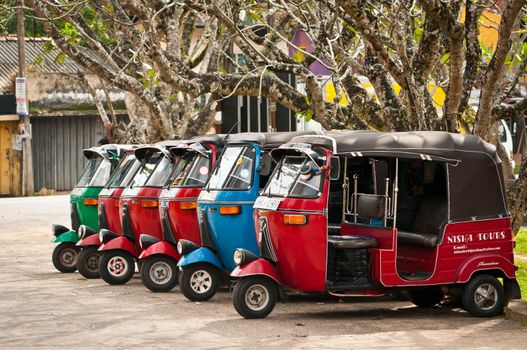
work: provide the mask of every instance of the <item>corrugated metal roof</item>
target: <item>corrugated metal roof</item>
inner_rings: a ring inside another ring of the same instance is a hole
[[[61,51],[55,50],[50,53],[46,53],[44,47],[49,40],[36,40],[26,39],[26,59],[28,72],[34,71],[44,73],[75,73],[79,70],[79,66],[71,60],[66,57],[64,63],[56,62],[56,58]],[[18,56],[17,41],[13,39],[4,39],[0,41],[0,94],[7,93],[13,93],[14,81],[18,71]],[[37,61],[41,58],[41,62]]]

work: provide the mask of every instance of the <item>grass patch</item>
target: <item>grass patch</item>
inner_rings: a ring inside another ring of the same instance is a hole
[[[519,268],[516,272],[516,278],[520,286],[522,297],[522,299],[527,300],[527,262],[522,261],[518,259],[517,259],[515,263],[515,264],[519,266]]]
[[[515,252],[520,254],[527,255],[527,228],[523,227],[518,232],[515,239],[516,241],[516,245]]]

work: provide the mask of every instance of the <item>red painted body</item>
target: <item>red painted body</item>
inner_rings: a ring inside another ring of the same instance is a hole
[[[119,250],[124,250],[136,257],[139,255],[139,248],[129,240],[121,235],[120,237],[113,239],[106,243],[101,245],[98,250],[100,251]]]
[[[243,266],[237,267],[231,272],[231,276],[235,278],[240,277],[256,275],[263,275],[268,277],[272,279],[277,283],[281,285],[284,284],[280,277],[280,275],[275,267],[268,261],[264,259],[260,258],[248,264]]]
[[[168,242],[164,241],[160,241],[150,246],[144,250],[142,250],[138,258],[141,259],[145,259],[151,256],[156,255],[166,255],[176,260],[179,260],[180,256],[177,251],[175,246]]]
[[[124,188],[115,188],[111,194],[112,195],[99,195],[99,203],[104,203],[105,213],[106,218],[109,230],[117,234],[122,235],[122,228],[120,216],[119,203],[121,195],[123,192]]]
[[[93,234],[80,240],[76,245],[79,246],[83,247],[90,246],[100,246],[101,244],[101,242],[98,234]]]
[[[510,217],[474,221],[451,223],[446,225],[439,243],[433,248],[397,246],[397,230],[389,228],[343,223],[340,231],[342,235],[349,235],[375,237],[378,243],[377,248],[370,248],[371,259],[370,280],[377,283],[379,287],[374,290],[351,290],[340,296],[367,296],[382,295],[392,288],[433,285],[448,285],[467,282],[475,272],[486,270],[500,271],[509,278],[515,278],[515,272]],[[231,276],[240,277],[252,275],[271,275],[271,269],[277,276],[269,276],[286,287],[304,292],[319,292],[326,291],[328,232],[326,213],[330,180],[326,170],[322,194],[316,199],[282,198],[277,210],[254,209],[256,232],[259,232],[259,219],[263,217],[267,218],[269,234],[277,262],[275,266],[263,264],[260,259],[235,270]],[[433,272],[427,279],[410,281],[402,278],[397,271],[417,272],[418,268]],[[284,214],[304,215],[308,216],[308,223],[303,225],[285,225],[283,218]]]

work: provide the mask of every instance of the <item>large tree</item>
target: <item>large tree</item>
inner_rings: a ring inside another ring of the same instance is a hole
[[[441,130],[473,133],[496,145],[503,159],[508,159],[497,138],[497,123],[501,118],[522,117],[527,108],[527,97],[509,105],[503,104],[504,98],[514,92],[527,64],[527,48],[525,44],[525,0],[496,1],[492,0],[376,0],[296,0],[292,1],[180,0],[28,0],[27,4],[36,14],[57,47],[80,65],[87,74],[96,74],[105,82],[128,92],[137,105],[144,106],[140,115],[132,115],[132,126],[127,132],[147,141],[157,138],[188,137],[206,130],[213,123],[215,103],[231,95],[249,95],[269,98],[303,116],[318,121],[327,129],[336,128],[390,130]],[[524,218],[527,207],[527,159],[523,160],[518,180],[509,187],[509,201],[515,230]],[[493,46],[482,45],[478,37],[482,21],[496,29],[497,39]],[[294,74],[306,87],[301,92],[280,79],[278,73]],[[439,114],[430,89],[431,85],[446,92],[446,97]],[[322,92],[328,81],[335,87],[335,97],[329,101]],[[296,44],[292,37],[300,32],[310,40],[309,47]],[[373,86],[374,96],[361,84],[365,76]],[[322,77],[313,73],[313,63],[328,73]],[[471,91],[480,91],[477,104],[470,103]],[[234,48],[244,55],[243,64],[233,56]],[[487,18],[489,13],[501,14],[501,20],[492,21]]]

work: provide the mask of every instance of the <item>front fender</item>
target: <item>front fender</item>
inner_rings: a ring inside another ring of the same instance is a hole
[[[267,260],[261,258],[251,262],[243,266],[238,266],[232,271],[230,276],[234,278],[246,277],[247,276],[262,275],[270,278],[280,285],[283,284],[279,274],[274,266]]]
[[[466,260],[461,266],[458,271],[456,279],[456,283],[464,283],[470,280],[471,277],[475,272],[487,270],[500,270],[509,278],[515,278],[515,268],[514,264],[502,256],[498,255],[491,254],[487,255],[480,255],[472,257]]]
[[[81,239],[76,231],[70,230],[55,237],[50,241],[53,243],[58,243],[67,242],[76,243]]]
[[[139,255],[139,250],[125,237],[121,236],[107,242],[103,244],[99,247],[98,251],[120,250],[124,250],[136,257]]]
[[[177,261],[179,260],[181,256],[178,253],[174,245],[168,242],[164,241],[160,241],[153,244],[141,252],[138,259],[145,259],[153,255],[165,255],[170,257]]]
[[[79,246],[100,246],[101,244],[101,242],[98,234],[93,234],[91,235],[79,240],[76,245]]]
[[[223,270],[223,266],[217,256],[208,248],[204,247],[201,247],[187,254],[182,256],[178,262],[178,266],[181,267],[187,266],[192,264],[201,263],[208,263],[213,265],[217,267],[221,271]]]

